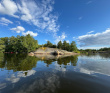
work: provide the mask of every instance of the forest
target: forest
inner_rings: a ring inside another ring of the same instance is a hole
[[[41,47],[45,47],[56,48],[69,51],[73,52],[71,51],[76,51],[78,50],[76,45],[75,41],[70,42],[72,43],[67,43],[65,39],[62,43],[62,41],[59,41],[57,45],[53,44],[49,41],[48,40],[46,44],[39,45],[38,42],[38,40],[36,40],[31,36],[29,35],[31,34],[29,34],[25,36],[21,36],[17,35],[15,38],[14,36],[8,37],[4,37],[0,38],[0,52],[10,52],[14,53],[16,52],[20,53],[24,52],[27,53],[32,52]]]

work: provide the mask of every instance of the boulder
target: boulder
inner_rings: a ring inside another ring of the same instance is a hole
[[[34,56],[34,54],[35,53],[31,52],[27,55],[32,56]]]

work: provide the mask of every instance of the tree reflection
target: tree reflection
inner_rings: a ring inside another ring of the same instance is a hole
[[[48,60],[43,60],[45,64],[46,62],[46,65],[48,68],[51,63],[52,65],[52,62],[57,61],[55,59],[52,59]]]
[[[71,65],[76,66],[78,60],[78,56],[76,55],[74,56],[70,56],[62,58],[59,58],[57,61],[58,64],[60,65],[64,64],[62,65],[68,65],[66,64],[71,63]]]
[[[36,67],[36,63],[38,60],[38,58],[33,56],[34,57],[27,56],[27,54],[4,54],[4,58],[0,58],[0,68],[5,68],[7,70],[13,70],[14,72],[19,71],[25,71],[30,70],[34,67]]]
[[[27,71],[32,69],[32,68],[36,67],[37,63],[37,61],[43,61],[46,65],[48,68],[50,64],[51,66],[52,62],[58,61],[57,62],[57,63],[60,67],[60,65],[65,65],[66,68],[66,65],[71,64],[72,66],[76,66],[77,65],[78,57],[79,56],[73,56],[63,57],[59,57],[61,58],[54,57],[51,59],[47,59],[44,57],[40,57],[40,58],[33,56],[29,56],[26,54],[0,54],[0,68],[7,70],[13,70],[14,72],[18,71]],[[25,74],[26,76],[27,72]]]
[[[110,53],[99,53],[99,55],[103,58],[110,58]]]
[[[4,54],[2,53],[0,53],[0,68],[4,68],[5,67],[5,63],[3,62],[4,60]]]

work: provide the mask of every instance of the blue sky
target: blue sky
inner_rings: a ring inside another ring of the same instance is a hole
[[[44,44],[48,40],[55,44],[60,40],[62,40],[60,41],[66,40],[67,42],[76,41],[77,45],[79,49],[85,49],[89,48],[96,49],[103,47],[110,47],[110,0],[0,0],[0,37],[7,37],[21,35],[25,35],[29,34],[39,41],[39,44]]]

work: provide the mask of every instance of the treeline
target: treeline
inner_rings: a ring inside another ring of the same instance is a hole
[[[110,51],[110,48],[102,48],[100,49],[98,50],[100,51]]]
[[[56,48],[69,51],[72,52],[73,51],[77,51],[78,50],[76,45],[75,41],[70,42],[72,43],[67,43],[65,39],[62,43],[62,41],[59,41],[57,45],[52,44],[50,41],[47,41],[47,43],[41,46],[45,47]]]
[[[13,37],[8,37],[0,38],[0,52],[30,52],[36,50],[37,47],[38,49],[38,41],[33,38],[33,37],[28,34],[27,36],[20,36],[18,35],[17,37],[11,36]]]
[[[92,53],[105,52],[109,52],[110,54],[110,48],[108,48],[104,47],[106,48],[94,49],[87,49],[83,50],[83,49],[78,50],[82,53],[86,52],[91,53],[92,51]]]
[[[62,41],[59,41],[57,45],[52,44],[50,41],[47,41],[47,43],[43,45],[38,45],[38,41],[33,38],[33,37],[28,34],[29,35],[24,36],[20,36],[18,35],[17,37],[11,36],[13,37],[6,37],[0,38],[0,52],[28,52],[26,53],[34,51],[38,48],[41,47],[45,47],[56,48],[65,50],[73,52],[71,51],[77,51],[78,50],[75,42],[73,40],[71,43],[67,43],[64,39],[63,43]]]

